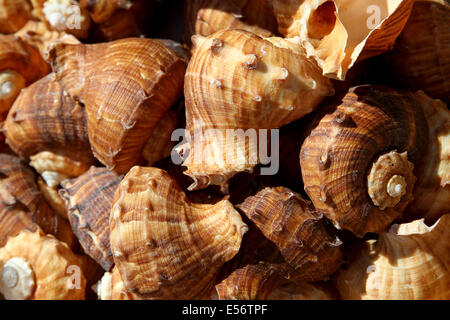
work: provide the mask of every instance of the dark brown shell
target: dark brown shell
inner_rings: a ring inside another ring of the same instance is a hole
[[[10,208],[14,208],[24,211],[30,217],[32,222],[40,226],[44,232],[52,234],[62,241],[67,243],[72,248],[77,248],[77,241],[70,227],[69,223],[58,215],[52,212],[48,205],[40,193],[36,184],[36,176],[32,170],[28,167],[18,158],[14,156],[4,154],[0,154],[0,182],[2,190],[2,198],[8,197],[8,201],[0,201],[1,209]]]
[[[68,210],[68,216],[72,229],[79,240],[86,253],[91,257],[107,271],[109,271],[114,263],[110,247],[109,218],[115,191],[122,178],[113,172],[105,168],[101,168],[91,167],[88,171],[75,179],[67,180],[62,183],[63,188],[60,193],[65,200]]]
[[[90,147],[83,107],[64,92],[60,83],[56,81],[54,74],[50,74],[23,90],[14,103],[9,113],[4,126],[6,141],[14,152],[24,159],[43,151],[49,151],[84,163],[89,166],[94,160]]]
[[[119,173],[125,173],[141,159],[142,149],[152,133],[152,129],[181,94],[186,63],[158,40],[131,38],[106,43],[89,45],[81,44],[77,45],[59,44],[50,53],[53,68],[66,91],[75,99],[84,103],[87,117],[89,138],[95,157],[108,167]]]
[[[333,221],[336,227],[351,230],[356,236],[362,236],[368,232],[378,232],[384,230],[395,218],[399,217],[411,199],[413,185],[408,183],[406,193],[395,206],[382,210],[373,203],[368,193],[368,174],[376,160],[380,155],[395,151],[399,153],[407,152],[407,159],[414,164],[420,159],[427,143],[427,124],[420,106],[410,93],[398,93],[391,89],[375,86],[360,86],[351,89],[337,107],[331,107],[318,116],[319,122],[303,143],[300,154],[300,163],[305,190],[313,202],[315,207]]]
[[[284,276],[292,281],[298,282],[307,281],[317,281],[325,279],[338,269],[343,259],[343,254],[340,247],[342,243],[331,226],[329,227],[322,214],[315,211],[313,207],[298,194],[285,187],[276,187],[274,188],[265,188],[253,196],[249,197],[242,203],[238,207],[261,231],[266,237],[276,245],[285,261]]]

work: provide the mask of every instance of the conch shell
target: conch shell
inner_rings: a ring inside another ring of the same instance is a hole
[[[33,14],[44,22],[49,29],[61,32],[65,32],[71,34],[80,39],[88,38],[89,30],[91,23],[90,18],[86,10],[81,7],[79,2],[75,0],[31,0],[33,7]]]
[[[29,20],[33,18],[32,13],[32,6],[29,0],[0,0],[0,34],[6,34],[13,33],[17,31],[23,27],[27,22]]]
[[[258,154],[258,129],[275,129],[301,117],[314,110],[324,97],[333,93],[330,81],[322,76],[319,68],[300,54],[288,49],[290,45],[286,40],[270,38],[266,40],[250,32],[239,30],[224,30],[205,38],[195,38],[196,47],[186,72],[185,85],[187,144],[179,147],[180,153],[189,152],[182,165],[189,167],[185,173],[195,180],[190,189],[202,189],[211,184],[220,186],[225,190],[229,179],[237,173],[243,171],[251,171],[261,160]],[[256,130],[255,135],[247,144],[244,139],[248,129]],[[259,143],[265,146],[261,139]]]
[[[427,142],[427,123],[421,107],[410,93],[398,93],[391,89],[377,86],[359,86],[351,89],[343,99],[340,105],[326,109],[322,114],[318,114],[318,123],[305,140],[300,150],[300,163],[305,190],[318,210],[331,220],[338,229],[346,229],[361,237],[368,232],[380,232],[385,230],[403,211],[411,201],[415,179],[413,169],[424,153]]]
[[[249,31],[262,37],[270,37],[277,33],[277,23],[273,11],[271,0],[190,0],[185,3],[185,42],[191,44],[191,36],[195,35],[208,36],[218,31],[230,29],[237,29]]]
[[[150,167],[133,167],[120,184],[116,192],[111,212],[110,229],[111,248],[113,255],[126,289],[146,298],[157,299],[193,299],[204,298],[210,293],[220,268],[238,252],[243,234],[247,231],[247,226],[243,223],[239,214],[226,199],[213,205],[191,203],[175,182],[165,171]]]
[[[279,26],[280,33],[289,38],[297,37],[306,51],[308,57],[314,58],[322,69],[324,75],[341,80],[345,79],[346,72],[356,61],[366,59],[390,50],[407,21],[413,6],[414,0],[336,0],[332,1],[322,0],[273,0],[273,7]]]
[[[94,1],[90,0],[79,0],[82,9],[87,11],[92,19],[98,27],[97,38],[108,41],[137,36],[141,35],[148,19],[151,14],[151,10],[152,0],[98,0]]]
[[[343,299],[366,299],[401,300],[450,299],[450,237],[450,214],[442,215],[438,222],[431,227],[426,226],[421,219],[407,224],[396,225],[388,232],[380,234],[379,239],[375,241],[371,240],[351,248],[352,256],[348,267],[339,271],[332,280]]]
[[[0,180],[1,200],[0,202],[1,210],[5,210],[6,208],[18,210],[25,213],[30,218],[32,222],[41,227],[44,232],[52,234],[62,241],[67,243],[72,248],[76,248],[77,244],[76,238],[72,232],[69,223],[58,215],[54,214],[40,193],[36,183],[36,177],[33,171],[28,167],[18,158],[12,155],[0,154]],[[25,224],[30,225],[27,221]]]
[[[63,181],[60,193],[67,202],[68,216],[73,230],[80,242],[86,253],[102,266],[104,270],[109,271],[114,263],[110,247],[110,238],[109,225],[110,213],[115,192],[122,177],[105,168],[100,168],[92,167],[87,171],[76,179]]]
[[[89,138],[95,157],[108,167],[120,174],[126,172],[141,159],[141,152],[153,129],[164,114],[174,103],[182,93],[183,78],[186,66],[184,61],[157,40],[130,38],[102,44],[84,45],[58,44],[51,52],[52,65],[58,79],[69,94],[76,100],[84,103],[87,117]]]
[[[32,232],[25,230],[14,238],[10,238],[5,246],[0,249],[0,291],[6,299],[17,300],[82,300],[85,296],[85,290],[86,280],[82,272],[79,260],[68,247],[67,245],[59,241],[52,236],[46,235],[41,231]]]
[[[443,0],[421,0],[414,2],[414,6],[408,21],[395,43],[393,50],[386,55],[387,60],[391,63],[391,67],[397,76],[397,82],[401,87],[405,87],[410,90],[424,90],[430,97],[443,100],[445,103],[450,104],[450,77],[448,76],[450,72],[450,43],[448,40],[450,36],[450,3]]]
[[[413,193],[413,200],[406,209],[405,218],[409,219],[413,218],[417,219],[425,217],[428,223],[433,223],[443,214],[450,212],[450,112],[445,104],[438,100],[433,100],[421,91],[412,95],[419,102],[425,115],[428,125],[428,142],[424,155],[415,168],[415,174],[417,178]]]

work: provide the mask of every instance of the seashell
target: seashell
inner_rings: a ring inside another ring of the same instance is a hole
[[[419,102],[425,115],[428,126],[428,141],[424,155],[415,168],[415,174],[417,178],[413,192],[413,200],[408,206],[405,212],[405,217],[409,219],[414,218],[416,219],[425,217],[428,223],[433,223],[443,214],[450,212],[450,112],[445,104],[439,100],[430,99],[424,92],[420,91],[412,95]]]
[[[186,73],[185,84],[187,144],[180,146],[181,154],[185,149],[189,151],[183,165],[189,167],[185,173],[194,179],[194,183],[190,186],[190,190],[205,188],[209,185],[219,185],[225,190],[227,186],[227,181],[238,172],[249,171],[261,160],[258,156],[258,129],[275,129],[301,117],[314,110],[324,97],[333,93],[331,84],[314,64],[301,55],[279,46],[283,39],[276,41],[265,40],[254,34],[240,30],[224,30],[203,39],[197,38],[197,44]],[[245,133],[250,136],[249,143],[244,143]],[[272,135],[266,131],[266,137]],[[249,133],[248,129],[257,130]]]
[[[328,109],[322,115],[318,115],[319,122],[304,141],[300,153],[300,165],[305,188],[315,207],[331,220],[338,229],[346,229],[361,237],[368,232],[382,232],[400,215],[412,199],[412,193],[415,180],[413,168],[424,152],[427,144],[427,124],[421,107],[410,93],[400,93],[388,88],[377,86],[359,86],[351,89],[343,99],[340,105]]]
[[[43,22],[37,21],[29,21],[25,26],[15,33],[15,36],[32,45],[37,47],[40,51],[41,55],[44,59],[48,59],[48,53],[51,48],[58,43],[78,44],[80,41],[72,35],[64,32],[60,32],[49,29]]]
[[[154,127],[181,94],[185,67],[185,62],[157,40],[130,38],[104,44],[84,45],[74,45],[58,44],[51,52],[52,65],[65,90],[75,99],[84,103],[87,117],[89,138],[95,157],[108,167],[119,173],[125,173],[140,160],[142,149],[149,138]]]
[[[289,283],[281,285],[277,287],[267,296],[267,300],[336,300],[335,295],[326,286],[315,283],[309,283],[305,282],[300,284],[294,283]]]
[[[8,193],[3,190],[5,188],[4,184],[0,182],[0,197],[2,198],[0,201],[0,248],[6,244],[8,237],[13,237],[19,234],[22,230],[26,229],[32,231],[36,231],[39,227],[33,223],[30,217],[23,211],[19,209],[8,207],[8,203],[2,203],[4,200],[8,201]],[[6,197],[6,199],[2,199]]]
[[[302,46],[306,49],[308,57],[312,57],[322,69],[324,75],[341,80],[345,79],[346,72],[351,68],[356,61],[366,59],[390,50],[407,21],[413,6],[414,0],[379,0],[373,1],[363,0],[337,0],[333,1],[319,0],[273,0],[274,11],[279,27],[280,33],[289,38],[298,36]]]
[[[105,168],[101,168],[91,167],[88,171],[75,179],[63,181],[60,193],[66,201],[68,210],[68,215],[70,223],[75,234],[79,240],[86,253],[102,266],[104,270],[109,271],[114,263],[110,247],[110,238],[109,225],[110,213],[115,192],[122,178],[113,172]]]
[[[224,200],[213,205],[191,203],[172,178],[164,170],[148,167],[133,167],[119,185],[115,195],[110,220],[110,240],[115,263],[119,270],[127,290],[147,298],[156,299],[194,299],[204,297],[210,293],[216,277],[222,265],[238,252],[243,234],[247,231],[247,227],[242,221],[240,216],[229,201]]]
[[[161,119],[157,124],[153,130],[150,137],[144,147],[142,153],[143,157],[148,161],[147,165],[151,166],[158,161],[170,156],[173,147],[173,143],[171,139],[173,131],[177,128],[178,120],[177,114],[174,110],[169,110]]]
[[[397,81],[400,86],[410,90],[423,90],[431,97],[442,100],[448,104],[450,103],[450,80],[448,76],[450,72],[450,44],[448,40],[450,33],[450,26],[448,22],[450,19],[450,4],[442,0],[440,1],[435,0],[423,1],[414,1],[414,6],[409,19],[402,32],[398,38],[392,51],[386,55],[386,60],[391,63],[391,67],[396,75]]]
[[[47,74],[50,70],[48,64],[42,58],[37,48],[28,44],[22,40],[17,38],[13,35],[0,35],[0,114],[8,111],[15,99],[22,89]]]
[[[52,210],[60,216],[67,220],[68,219],[64,200],[61,197],[58,192],[58,186],[50,186],[39,176],[37,180],[37,185],[41,194]]]
[[[31,0],[34,9],[33,14],[46,24],[49,29],[61,32],[65,32],[73,35],[78,38],[83,39],[88,37],[91,23],[89,15],[87,11],[81,7],[79,2],[74,0]]]
[[[103,276],[99,282],[96,287],[97,295],[99,300],[142,300],[142,297],[138,296],[138,295],[131,292],[126,289],[123,281],[117,267],[113,267],[112,272],[106,272]]]
[[[450,298],[450,261],[448,253],[450,249],[449,233],[450,229],[450,215],[446,214],[432,227],[426,226],[421,219],[406,224],[396,225],[388,232],[381,233],[378,240],[371,240],[351,248],[351,259],[347,268],[339,271],[332,280],[343,299],[356,299],[409,300],[442,299],[446,300]]]
[[[46,235],[41,231],[32,232],[25,230],[14,238],[10,238],[5,246],[0,249],[0,291],[7,300],[84,300],[86,280],[81,270],[79,259],[73,253],[65,243],[59,241],[52,236]]]
[[[0,188],[2,192],[0,204],[0,210],[7,208],[11,208],[25,212],[32,222],[40,226],[45,233],[53,234],[62,241],[67,243],[74,250],[77,246],[77,241],[70,227],[69,223],[59,216],[53,213],[40,193],[36,183],[36,178],[34,172],[16,157],[11,155],[0,154]]]
[[[208,36],[218,31],[232,29],[239,29],[248,31],[263,37],[269,37],[277,33],[277,22],[273,14],[272,1],[266,0],[193,0],[185,2],[185,42],[190,45],[191,43],[191,36],[195,35]]]
[[[141,35],[151,14],[152,1],[146,0],[129,0],[125,1],[121,0],[98,0],[94,1],[88,0],[79,0],[82,9],[87,11],[94,22],[98,27],[97,37],[101,40],[109,41],[124,38],[137,36]]]
[[[77,165],[68,167],[65,171],[81,171],[86,171],[94,160],[90,147],[85,116],[83,107],[64,92],[63,88],[59,82],[55,80],[55,75],[51,73],[23,90],[16,100],[10,111],[3,127],[7,143],[15,153],[25,160],[42,152],[47,151],[80,163]],[[69,176],[74,176],[74,172],[70,172]]]
[[[32,7],[29,0],[0,0],[0,34],[7,34],[16,32],[26,24],[28,20],[32,19]]]
[[[286,267],[283,271],[285,277],[291,281],[297,282],[322,280],[330,276],[340,266],[343,256],[340,246],[342,243],[334,231],[328,227],[323,215],[319,213],[298,194],[285,187],[276,187],[274,188],[264,188],[255,195],[247,198],[244,202],[237,206],[261,231],[265,237],[276,245],[284,259]]]
[[[249,265],[235,270],[233,273],[216,285],[217,294],[220,300],[265,300],[269,294],[273,291],[282,280],[280,276],[280,271],[278,266],[265,263],[259,263],[257,264]]]

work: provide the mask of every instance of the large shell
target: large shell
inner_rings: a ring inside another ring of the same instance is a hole
[[[61,32],[65,32],[72,34],[78,38],[87,38],[91,24],[89,15],[85,9],[82,9],[79,2],[74,0],[31,0],[33,7],[33,14],[44,22],[49,29]]]
[[[59,191],[67,201],[68,215],[73,231],[79,240],[86,253],[90,256],[108,272],[111,268],[113,261],[110,245],[109,218],[115,191],[122,177],[121,177],[105,168],[100,168],[92,167],[78,178],[71,180],[67,180],[62,183],[63,189]]]
[[[322,214],[319,213],[299,195],[284,187],[277,187],[273,188],[265,188],[253,196],[249,197],[237,207],[260,229],[263,234],[277,246],[286,263],[286,267],[283,271],[286,278],[296,282],[309,281],[318,281],[329,277],[338,268],[341,263],[343,256],[340,246],[342,243],[332,229],[327,224]]]
[[[197,35],[208,36],[218,31],[229,29],[239,29],[248,31],[264,37],[269,37],[277,33],[277,23],[274,15],[271,1],[267,0],[190,0],[185,2],[185,41],[190,44],[192,35]]]
[[[118,269],[115,265],[111,272],[106,272],[103,276],[99,282],[96,287],[97,295],[99,300],[140,300],[143,298],[135,294],[134,294],[126,289]]]
[[[251,170],[261,160],[258,156],[258,129],[271,129],[279,127],[301,117],[314,110],[324,97],[333,93],[330,81],[323,77],[317,67],[303,56],[282,46],[290,47],[282,38],[266,40],[250,32],[239,30],[224,30],[203,39],[198,39],[195,51],[189,64],[185,79],[185,84],[187,144],[181,149],[188,149],[189,153],[183,164],[189,168],[185,173],[193,178],[195,182],[190,189],[205,188],[210,184],[219,185],[225,188],[229,179],[238,172]],[[244,143],[244,133],[249,129],[253,129],[254,137],[248,143]],[[265,131],[265,137],[270,136],[270,132]],[[236,142],[234,135],[238,138]]]
[[[314,58],[327,76],[343,80],[347,71],[356,61],[368,58],[390,50],[399,34],[406,23],[415,0],[337,0],[333,1],[321,0],[274,0],[273,5],[281,33],[287,37],[298,37],[306,50],[308,55]]]
[[[80,0],[81,7],[88,12],[91,18],[98,26],[97,37],[101,40],[114,40],[141,35],[151,13],[151,6],[152,0],[129,0],[125,1],[121,0],[98,0],[94,1],[88,0]]]
[[[448,76],[450,72],[450,41],[448,40],[450,36],[450,4],[442,0],[431,0],[427,1],[416,1],[409,19],[402,32],[398,38],[392,51],[387,57],[392,64],[392,67],[397,76],[398,84],[411,90],[423,90],[431,97],[440,99],[449,104],[450,102],[450,77]]]
[[[21,28],[26,24],[28,20],[32,19],[32,6],[29,0],[0,0],[0,33],[3,34],[13,33],[17,31]]]
[[[84,45],[74,45],[58,44],[51,53],[53,67],[65,90],[74,98],[84,103],[88,122],[89,139],[95,156],[104,164],[119,173],[127,172],[140,159],[142,150],[156,124],[181,94],[185,67],[184,61],[157,40],[130,38],[104,44]]]
[[[59,241],[52,236],[46,235],[41,231],[31,232],[25,229],[18,236],[9,239],[6,245],[0,249],[0,273],[3,275],[0,278],[0,291],[6,298],[13,299],[48,300],[82,300],[85,296],[85,289],[86,281],[81,269],[80,261],[72,252],[67,245]]]
[[[433,227],[427,227],[421,219],[407,224],[398,225],[389,232],[382,233],[377,241],[372,241],[353,247],[352,256],[349,266],[345,269],[339,271],[333,280],[343,299],[382,299],[405,300],[443,299],[448,300],[450,296],[450,242],[450,214],[445,214]]]
[[[303,143],[300,154],[300,164],[305,190],[313,202],[315,207],[333,221],[336,227],[347,229],[360,237],[369,232],[379,232],[385,230],[390,223],[401,214],[412,199],[412,192],[415,180],[412,170],[414,165],[421,157],[427,144],[427,124],[421,107],[410,93],[398,93],[391,89],[374,86],[360,86],[352,88],[339,105],[318,116],[320,120]]]
[[[416,219],[425,217],[427,221],[433,223],[443,214],[450,212],[450,112],[445,104],[438,100],[433,100],[420,91],[414,94],[415,98],[420,104],[427,120],[428,126],[428,143],[424,155],[415,168],[415,174],[417,178],[413,194],[413,200],[406,209],[405,216],[406,219],[416,218]]]
[[[111,213],[111,247],[115,261],[127,289],[148,298],[157,299],[187,299],[204,298],[211,290],[220,268],[238,252],[243,234],[247,231],[247,226],[243,223],[239,214],[226,199],[214,205],[191,203],[170,176],[164,171],[156,168],[134,167],[124,178],[117,189]]]
[[[28,167],[18,158],[10,155],[0,154],[0,186],[2,193],[0,205],[2,206],[2,210],[7,207],[23,211],[32,219],[30,220],[40,226],[44,232],[53,234],[59,239],[65,242],[72,248],[76,248],[77,241],[71,230],[69,223],[59,216],[53,213],[41,195],[36,184],[36,178],[34,172]]]

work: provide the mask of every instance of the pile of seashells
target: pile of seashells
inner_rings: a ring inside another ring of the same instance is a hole
[[[189,0],[183,1],[107,0],[0,0],[0,292],[2,299],[360,299],[450,299],[450,110],[450,4],[445,0]],[[184,28],[168,41],[168,24],[184,24]],[[267,175],[268,158],[277,168]]]

